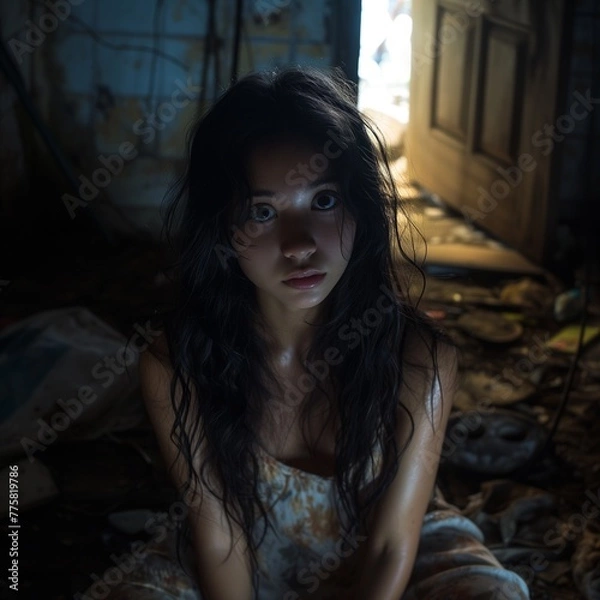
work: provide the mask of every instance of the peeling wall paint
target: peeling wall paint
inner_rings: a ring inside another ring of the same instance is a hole
[[[195,0],[165,0],[161,14],[155,14],[156,3],[145,0],[83,0],[33,54],[38,102],[58,142],[72,160],[76,175],[88,179],[128,141],[135,149],[135,158],[123,161],[123,168],[101,192],[141,229],[157,233],[159,229],[158,210],[167,187],[182,169],[187,131],[198,114],[224,90],[230,78],[234,32],[235,0],[217,1],[216,23],[220,44],[220,68],[217,74],[212,64],[208,71],[205,107],[199,106],[209,3]],[[329,4],[318,0],[252,0],[246,3],[239,66],[240,74],[290,63],[331,66],[333,53],[327,28]],[[48,8],[38,3],[35,9],[39,17]]]
[[[90,176],[101,164],[100,159],[111,155],[126,141],[136,148],[137,158],[125,162],[123,171],[101,192],[122,209],[136,224],[156,230],[158,205],[170,181],[182,168],[187,130],[199,111],[198,94],[191,95],[189,104],[174,111],[169,108],[174,93],[183,85],[200,86],[209,2],[197,0],[166,0],[155,40],[154,23],[154,3],[147,0],[79,0],[66,19],[57,18],[53,28],[47,3],[27,0],[1,4],[3,39],[30,43],[30,51],[21,51],[18,65],[33,99],[78,175]],[[328,66],[333,62],[333,45],[336,33],[332,23],[334,0],[246,0],[240,60],[240,73],[292,63]],[[28,164],[29,142],[23,138],[23,124],[27,122],[14,92],[5,79],[0,77],[0,124],[2,171],[0,178],[0,199],[4,217],[16,212],[14,198],[26,192],[28,170],[40,171],[40,165]],[[565,139],[560,181],[560,217],[582,217],[587,143],[593,138],[593,164],[600,163],[600,119],[596,114],[594,130],[590,118]],[[599,57],[593,57],[593,38],[600,28],[594,0],[577,0],[567,102],[576,88],[583,92],[593,84]],[[220,87],[216,86],[213,67],[208,74],[207,104],[226,86],[232,57],[234,0],[218,0],[217,26],[222,43]],[[49,31],[36,38],[31,27],[44,25]],[[600,189],[597,169],[593,189]],[[155,46],[162,56],[144,50]],[[69,4],[71,0],[56,0],[55,4]]]

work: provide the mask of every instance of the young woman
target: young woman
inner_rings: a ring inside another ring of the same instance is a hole
[[[407,276],[420,271],[405,249],[397,214],[402,210],[380,139],[357,110],[352,87],[336,70],[328,73],[306,68],[290,68],[245,76],[227,90],[192,130],[187,171],[175,189],[166,219],[176,250],[177,297],[175,306],[162,320],[163,336],[139,360],[142,392],[159,444],[185,506],[191,543],[188,547],[190,597],[212,600],[291,600],[301,598],[396,600],[403,598],[529,598],[526,585],[516,574],[502,568],[483,544],[481,531],[440,498],[435,481],[456,378],[456,352],[445,336],[422,315],[407,294]]]

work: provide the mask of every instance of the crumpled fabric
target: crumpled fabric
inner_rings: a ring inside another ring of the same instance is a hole
[[[465,600],[530,600],[529,588],[523,579],[516,573],[505,568],[501,564],[484,544],[484,535],[474,522],[461,515],[456,507],[446,502],[437,488],[427,510],[421,531],[420,543],[411,578],[406,591],[401,600]]]
[[[518,574],[503,567],[484,544],[484,535],[475,523],[461,514],[457,508],[445,501],[440,491],[436,486],[424,518],[419,547],[412,575],[407,588],[401,600],[530,600],[529,590],[525,582]],[[180,566],[177,558],[175,530],[170,530],[162,541],[149,543],[144,554],[144,559],[137,564],[117,582],[118,576],[105,574],[103,581],[98,581],[79,597],[83,600],[100,596],[112,600],[203,600],[198,584],[194,577],[193,552],[189,546],[183,551],[183,563],[188,573]],[[284,596],[266,595],[262,593],[260,600],[289,600]],[[298,598],[314,598],[314,594],[307,592]],[[337,595],[337,600],[343,600],[343,596]]]

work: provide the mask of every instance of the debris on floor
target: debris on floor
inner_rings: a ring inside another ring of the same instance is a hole
[[[485,533],[486,544],[506,567],[517,571],[529,584],[533,598],[599,598],[597,530],[600,522],[600,441],[596,433],[600,414],[599,325],[596,306],[588,307],[589,317],[582,337],[580,322],[582,309],[562,309],[557,316],[555,299],[565,293],[549,283],[523,278],[510,278],[497,273],[495,283],[483,284],[476,279],[429,277],[422,300],[423,308],[447,327],[460,353],[460,379],[445,440],[440,471],[446,497],[477,523]],[[570,391],[564,391],[581,336],[582,350]],[[566,392],[569,396],[552,438],[549,432]]]
[[[591,334],[599,327],[597,306],[590,306],[585,340],[567,401],[551,440],[548,435],[563,399],[574,355],[572,342],[558,349],[555,340],[578,339],[580,311],[562,309],[557,320],[555,299],[565,291],[542,279],[497,273],[492,277],[467,276],[435,277],[429,274],[420,307],[447,328],[460,352],[460,380],[442,454],[439,483],[446,499],[482,528],[487,545],[502,564],[520,574],[529,585],[533,600],[598,598],[600,553],[600,437],[597,433],[600,410],[600,338]],[[31,489],[21,514],[21,586],[25,597],[70,598],[115,564],[113,558],[123,555],[134,540],[146,541],[145,524],[173,504],[176,497],[142,406],[134,381],[131,387],[124,383],[89,420],[82,417],[80,436],[58,433],[57,441],[36,454],[36,462],[45,474],[34,477],[43,489]],[[38,351],[34,366],[40,376],[18,381],[18,363],[4,381],[35,389],[49,372],[46,353],[52,351],[49,332],[62,341],[65,361],[76,339],[85,340],[85,321],[99,338],[80,345],[73,362],[64,364],[77,391],[80,369],[90,373],[98,361],[121,353],[125,341],[148,310],[148,298],[161,294],[166,303],[170,291],[157,267],[156,249],[137,249],[101,262],[96,275],[65,274],[50,287],[31,278],[21,289],[16,281],[3,299],[7,308],[0,333],[0,349],[3,332],[22,332],[25,318],[44,319],[52,309],[58,325],[65,306],[78,331],[60,337],[58,326],[39,327],[37,333],[21,340]],[[3,401],[0,428],[4,432],[10,416],[17,418],[18,406]],[[39,404],[33,420],[53,418],[52,407]],[[6,452],[1,468],[24,458]],[[32,297],[49,299],[44,305],[32,306]],[[110,393],[121,384],[116,376]],[[73,309],[83,306],[91,315]],[[29,405],[22,395],[23,411]]]

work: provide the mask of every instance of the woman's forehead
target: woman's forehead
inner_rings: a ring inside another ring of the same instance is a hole
[[[284,152],[288,153],[301,152],[318,152],[319,144],[303,136],[291,134],[281,134],[270,136],[257,141],[249,152],[250,157],[278,154]]]
[[[263,187],[270,183],[285,182],[290,185],[302,178],[312,182],[318,179],[333,178],[334,172],[332,161],[326,157],[319,145],[305,138],[295,137],[280,137],[263,140],[252,149],[249,153],[246,165],[248,179],[252,187]]]

